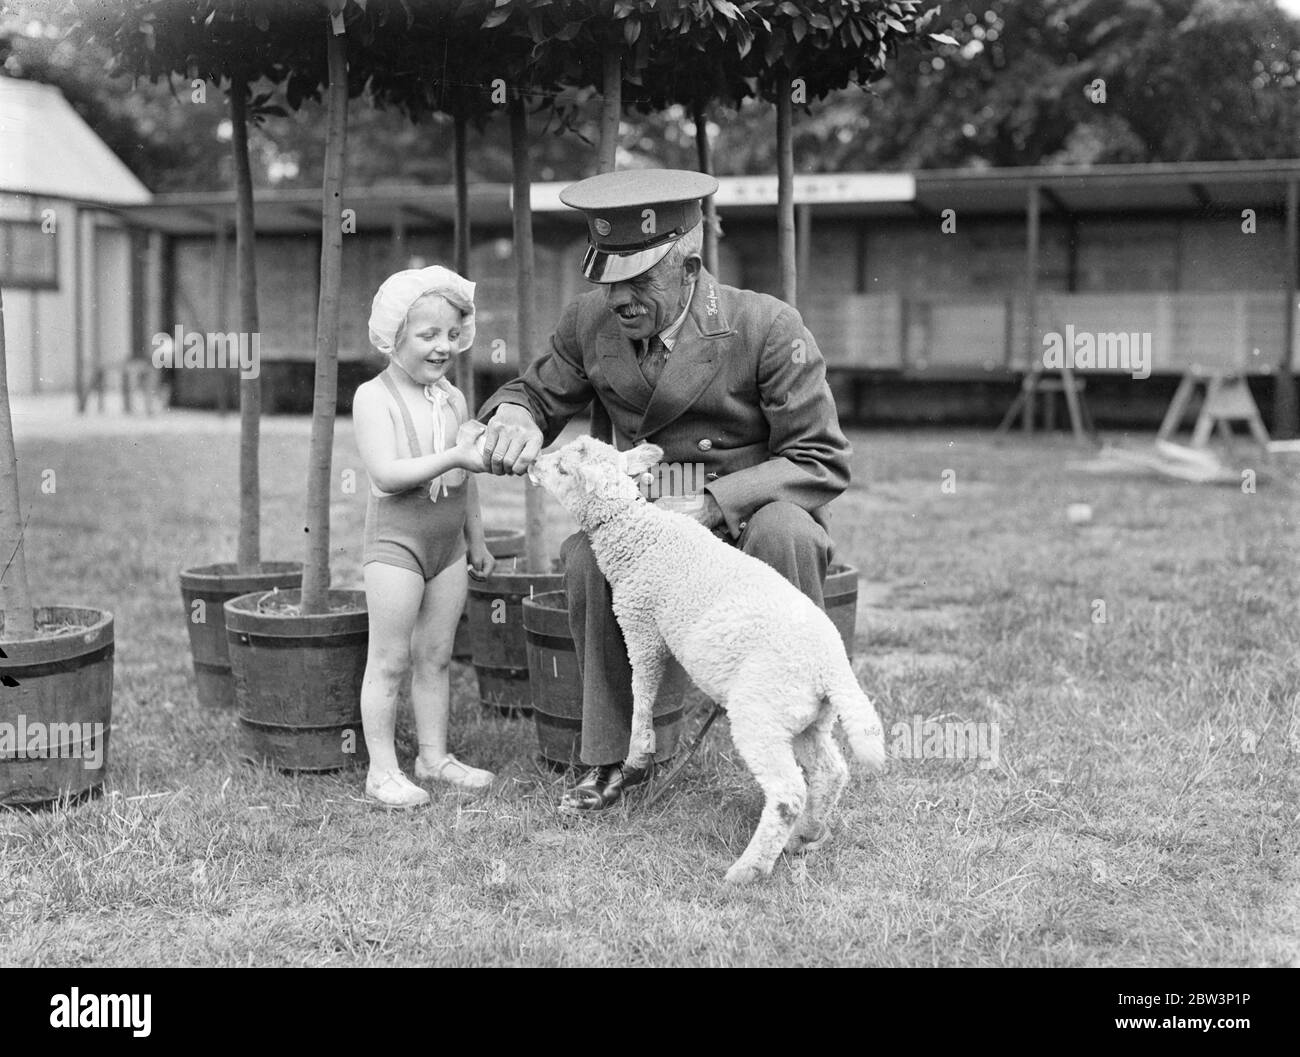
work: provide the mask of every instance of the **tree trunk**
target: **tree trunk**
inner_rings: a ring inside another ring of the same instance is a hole
[[[232,125],[232,145],[236,198],[236,264],[240,319],[241,343],[247,341],[254,355],[253,364],[257,376],[240,379],[240,507],[236,564],[241,572],[256,572],[260,567],[260,497],[259,442],[261,405],[259,310],[257,294],[253,192],[249,158],[246,105],[247,81],[243,70],[232,73],[230,91],[230,106]]]
[[[325,613],[328,608],[330,550],[329,545],[332,450],[337,399],[338,333],[342,256],[342,195],[347,123],[348,85],[346,63],[346,37],[327,28],[329,77],[327,131],[322,200],[322,247],[317,325],[315,385],[308,468],[307,545],[300,612],[306,615]]]
[[[463,277],[470,278],[470,261],[471,233],[468,202],[467,159],[467,119],[461,112],[454,116],[453,133],[453,159],[455,194],[454,270]],[[466,404],[471,414],[476,410],[477,402],[472,356],[473,349],[456,362],[456,380],[465,398]]]
[[[597,157],[597,174],[612,172],[616,169],[617,151],[621,111],[622,60],[619,47],[611,42],[603,53],[603,79],[602,84],[603,98],[600,118]],[[613,443],[613,432],[612,423],[604,406],[599,400],[592,400],[590,435],[609,443]]]
[[[600,113],[597,173],[613,172],[616,167],[618,140],[622,106],[621,99],[622,65],[621,50],[617,43],[608,43],[603,51],[602,102]]]
[[[17,463],[7,385],[7,369],[4,324],[3,297],[0,291],[0,564],[0,613],[3,617],[0,638],[16,639],[34,633],[34,620],[26,569],[17,470]]]
[[[783,72],[779,81],[776,100],[777,120],[778,192],[777,228],[778,232],[778,254],[780,277],[780,299],[796,308],[797,282],[796,248],[793,196],[792,93],[791,76]]]
[[[513,228],[520,374],[524,371],[533,358],[534,342],[534,276],[535,268],[530,195],[530,175],[527,113],[522,95],[516,94],[511,97],[509,113],[513,184]],[[525,484],[525,561],[530,572],[546,572],[544,541],[544,507],[540,487],[529,483]]]
[[[713,196],[709,195],[704,201],[703,260],[705,268],[714,276],[718,276],[718,262],[717,215]],[[698,97],[693,104],[693,118],[696,129],[697,167],[700,172],[713,175],[711,148],[707,126],[706,100]]]
[[[1284,277],[1287,295],[1287,304],[1284,322],[1284,338],[1274,397],[1273,431],[1275,436],[1282,439],[1293,439],[1300,428],[1300,405],[1292,362],[1295,336],[1295,311],[1300,280],[1300,181],[1288,180],[1286,195],[1285,224],[1286,272]]]

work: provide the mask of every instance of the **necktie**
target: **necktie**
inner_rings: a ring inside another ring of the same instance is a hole
[[[656,386],[670,352],[657,334],[650,339],[643,354],[640,359],[640,364],[643,375],[652,389]]]

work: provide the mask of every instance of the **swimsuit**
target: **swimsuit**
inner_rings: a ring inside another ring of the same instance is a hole
[[[431,482],[399,493],[382,493],[372,483],[366,511],[362,565],[377,562],[416,572],[428,582],[455,562],[465,562],[466,549],[463,535],[467,509],[468,474],[458,469],[448,471]],[[411,458],[424,454],[408,406],[386,371],[379,376],[400,410]],[[433,438],[435,454],[446,447],[446,431],[441,415],[435,415],[441,436]],[[453,420],[458,428],[460,416],[453,406]],[[456,392],[447,384],[442,393]]]

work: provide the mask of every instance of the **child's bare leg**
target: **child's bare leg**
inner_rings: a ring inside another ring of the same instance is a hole
[[[466,790],[485,790],[494,777],[490,772],[467,765],[447,753],[447,734],[449,703],[449,664],[456,628],[467,592],[467,573],[464,561],[457,561],[428,583],[412,640],[413,669],[412,699],[420,745],[415,770],[416,778],[436,780]]]
[[[370,760],[370,775],[382,775],[399,771],[395,750],[395,713],[401,687],[411,660],[411,631],[416,622],[425,588],[424,580],[418,573],[373,561],[363,568],[369,619],[369,637],[367,663],[361,693],[361,706],[364,736]]]
[[[456,629],[465,602],[468,580],[465,561],[454,562],[426,584],[414,631],[411,636],[412,676],[411,696],[418,735],[420,759],[428,766],[446,756],[449,703],[449,667]]]

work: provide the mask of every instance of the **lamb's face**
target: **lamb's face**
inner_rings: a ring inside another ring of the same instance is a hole
[[[662,457],[662,450],[655,446],[644,444],[629,452],[622,452],[594,438],[583,436],[560,449],[535,460],[528,470],[528,479],[550,491],[575,516],[597,504],[637,502],[639,492],[634,478]]]

